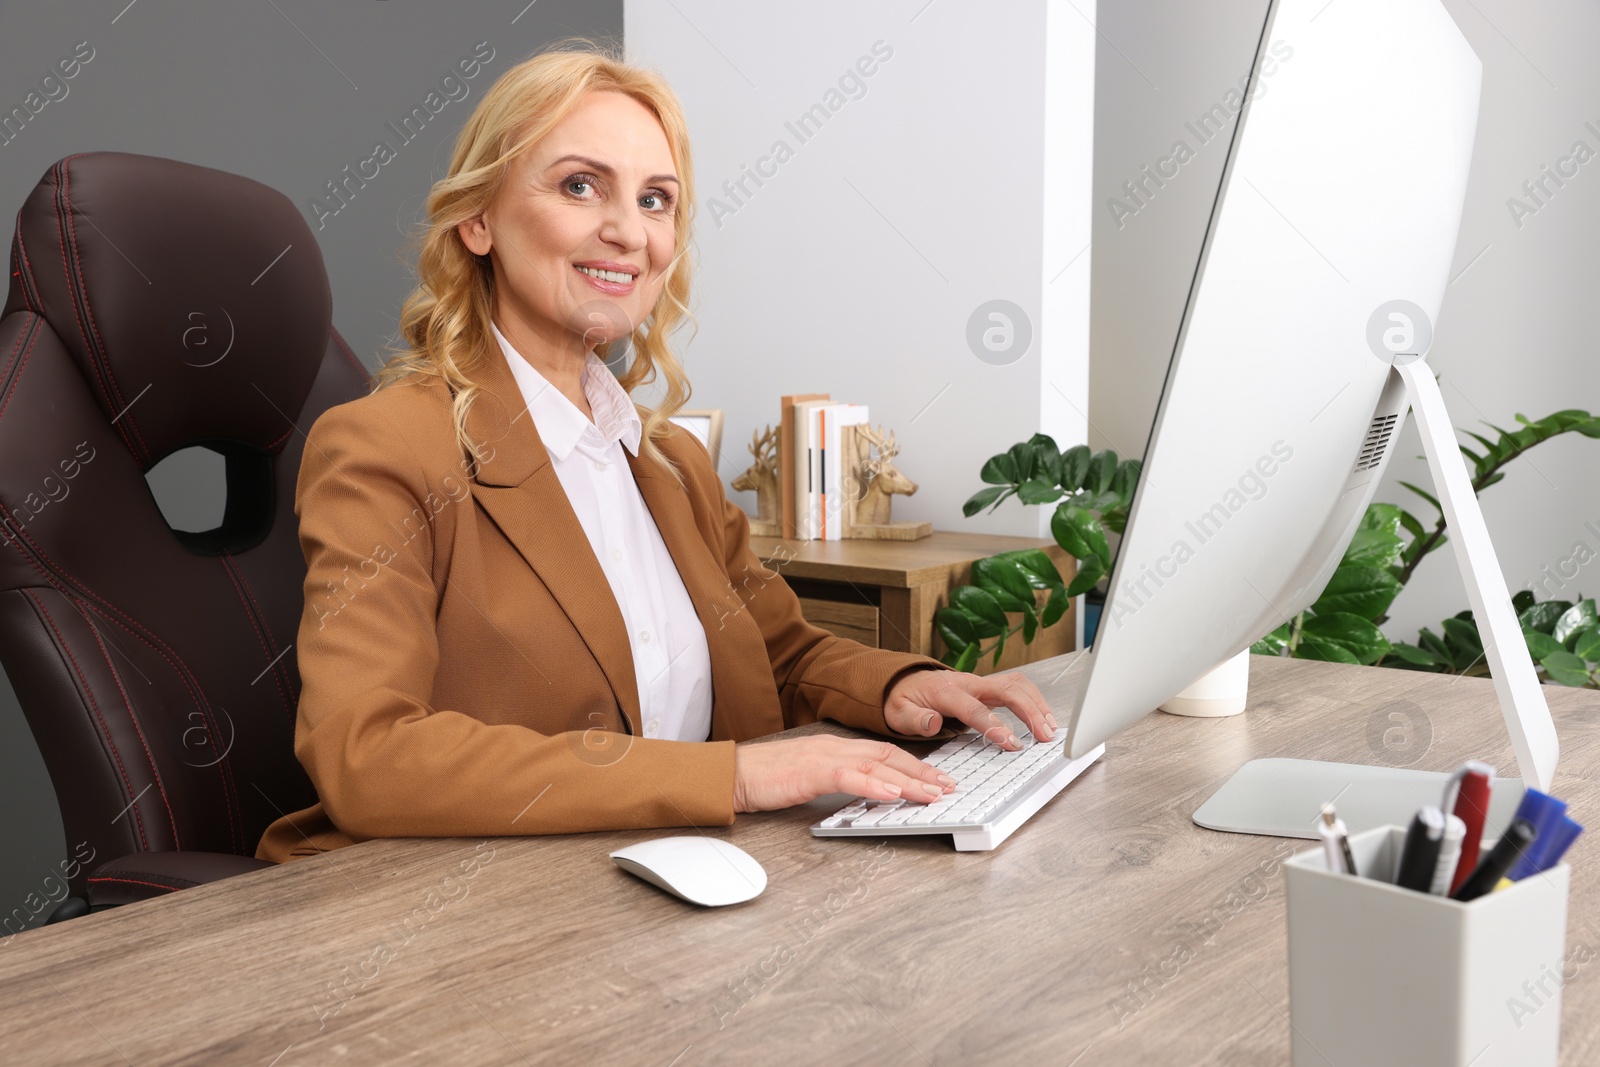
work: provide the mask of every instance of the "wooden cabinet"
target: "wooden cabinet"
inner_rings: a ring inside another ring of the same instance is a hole
[[[973,561],[998,553],[1034,547],[1041,548],[1052,558],[1066,583],[1075,575],[1075,561],[1052,541],[1023,537],[937,531],[917,541],[864,540],[798,541],[752,535],[750,545],[763,562],[779,571],[799,598],[805,617],[816,626],[872,646],[939,657],[947,650],[934,631],[932,619],[935,610],[947,605],[950,588],[968,582]],[[987,654],[974,670],[983,675],[1074,650],[1074,609],[1070,609],[1058,623],[1038,633],[1031,645],[1023,643],[1020,633],[1012,635],[998,665]],[[1020,621],[1020,614],[1011,616],[1013,625]]]

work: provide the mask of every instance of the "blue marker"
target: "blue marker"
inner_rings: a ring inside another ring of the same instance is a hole
[[[1520,857],[1507,874],[1512,881],[1517,881],[1544,868],[1542,860],[1550,841],[1558,836],[1559,829],[1566,816],[1566,803],[1534,789],[1527,789],[1516,812],[1515,818],[1528,821],[1537,832],[1533,845]]]
[[[1553,831],[1551,837],[1543,847],[1536,846],[1539,856],[1535,873],[1550,869],[1559,863],[1564,853],[1582,832],[1584,828],[1565,814]]]

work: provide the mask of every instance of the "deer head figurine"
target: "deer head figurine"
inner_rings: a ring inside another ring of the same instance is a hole
[[[860,457],[856,477],[865,488],[855,507],[855,523],[865,525],[888,524],[892,494],[913,495],[919,487],[893,465],[893,459],[900,451],[892,431],[885,434],[883,428],[863,425],[857,427],[859,438],[867,446],[867,450],[876,449],[876,456],[864,455]]]
[[[731,483],[733,489],[743,491],[756,491],[758,498],[758,514],[751,527],[757,523],[773,524],[774,530],[778,521],[779,499],[779,477],[777,465],[778,441],[778,430],[770,425],[763,431],[755,431],[748,449],[756,461]]]

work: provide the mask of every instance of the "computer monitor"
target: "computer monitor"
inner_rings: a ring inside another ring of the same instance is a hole
[[[1273,0],[1266,15],[1251,76],[1181,322],[1137,487],[1070,722],[1069,754],[1086,753],[1310,606],[1324,590],[1377,488],[1409,407],[1416,411],[1480,627],[1495,645],[1489,659],[1523,775],[1543,788],[1556,762],[1555,734],[1432,375],[1424,359],[1449,279],[1473,150],[1482,64],[1438,0]],[[1283,815],[1241,813],[1227,829],[1292,833],[1306,803]],[[1254,96],[1271,41],[1292,47],[1292,62],[1278,62],[1267,92]],[[1380,802],[1409,820],[1416,788]],[[1293,774],[1308,803],[1323,787],[1298,767]]]

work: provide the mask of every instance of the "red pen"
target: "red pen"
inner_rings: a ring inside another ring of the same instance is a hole
[[[1460,857],[1448,892],[1452,896],[1477,866],[1483,831],[1488,810],[1495,771],[1493,767],[1479,761],[1467,761],[1447,782],[1443,798],[1447,811],[1453,800],[1453,814],[1462,820],[1466,829],[1461,844]]]

